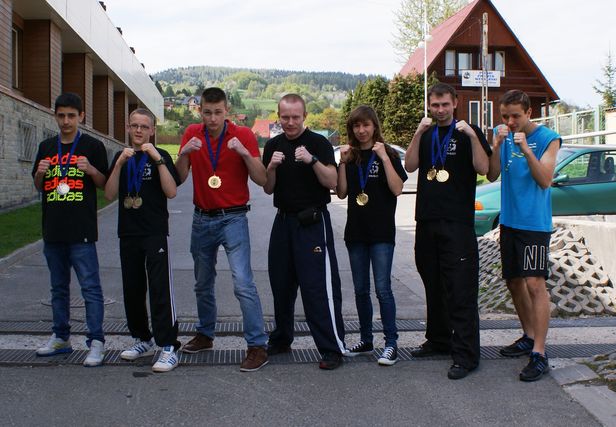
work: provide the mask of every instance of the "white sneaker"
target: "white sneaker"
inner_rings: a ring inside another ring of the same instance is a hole
[[[64,353],[69,353],[73,351],[71,346],[70,339],[64,340],[60,338],[56,337],[55,332],[44,346],[37,349],[36,352],[37,356],[51,356]]]
[[[86,358],[83,363],[84,366],[89,367],[101,366],[103,363],[105,353],[104,348],[104,343],[98,340],[92,340],[89,352]]]
[[[160,355],[156,363],[152,367],[152,371],[161,373],[164,372],[168,372],[172,370],[178,366],[179,360],[173,346],[165,346],[161,351]]]
[[[155,351],[152,341],[143,341],[139,339],[136,339],[132,347],[122,352],[120,355],[121,358],[128,361],[133,361],[139,358],[153,355]]]

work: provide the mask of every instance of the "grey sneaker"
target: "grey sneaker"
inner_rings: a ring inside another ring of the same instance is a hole
[[[136,339],[132,347],[122,352],[120,356],[123,359],[129,361],[133,361],[139,358],[153,355],[155,351],[152,341],[143,341],[139,339]]]
[[[105,353],[104,348],[104,343],[98,340],[92,340],[89,352],[86,358],[82,364],[87,367],[92,367],[101,366],[103,363]]]
[[[37,356],[41,356],[43,357],[72,352],[73,350],[71,346],[70,339],[64,340],[60,338],[56,337],[55,332],[43,347],[38,348],[36,351]]]
[[[179,360],[173,346],[165,346],[162,350],[156,363],[152,367],[152,371],[159,373],[168,372],[172,370],[178,366]]]

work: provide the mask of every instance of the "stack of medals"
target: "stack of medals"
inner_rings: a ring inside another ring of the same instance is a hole
[[[509,156],[506,163],[505,167],[505,171],[509,171],[510,166],[515,158],[522,158],[525,156],[521,152],[519,147],[514,141],[514,134],[510,131],[505,141],[509,148]]]
[[[209,136],[209,133],[205,127],[204,131],[206,143],[208,150],[213,171],[213,175],[209,177],[208,182],[208,186],[213,189],[217,189],[221,187],[222,181],[220,177],[216,175],[216,171],[217,165],[220,155],[222,144],[224,137],[226,129],[226,122],[225,122],[221,133],[219,137],[216,153],[216,155],[214,155]]]
[[[365,189],[371,168],[374,162],[376,154],[373,150],[370,157],[365,171],[361,168],[361,163],[357,165],[358,169],[359,179],[361,192],[357,195],[356,199],[356,203],[360,206],[364,206],[368,203],[369,199],[368,195],[365,193]]]
[[[139,209],[143,204],[143,199],[138,195],[141,187],[145,165],[148,159],[148,155],[143,152],[139,164],[137,164],[134,156],[128,159],[127,166],[127,179],[128,193],[123,202],[124,208],[129,209]],[[135,195],[131,196],[134,191]]]
[[[436,178],[437,181],[443,183],[449,179],[449,172],[445,170],[444,166],[446,161],[448,149],[452,134],[455,128],[456,120],[454,119],[450,125],[448,130],[443,140],[439,141],[438,125],[435,126],[432,135],[431,155],[432,161],[432,166],[427,173],[427,180],[432,181]],[[436,168],[438,162],[441,168],[439,171]]]
[[[69,168],[71,159],[73,156],[81,134],[80,131],[78,131],[71,148],[67,158],[66,164],[63,164],[62,159],[62,147],[61,138],[59,134],[57,138],[58,152],[58,163],[60,174],[59,183],[56,188],[56,192],[60,195],[65,195],[69,193],[70,189],[69,185],[64,179],[68,173]]]

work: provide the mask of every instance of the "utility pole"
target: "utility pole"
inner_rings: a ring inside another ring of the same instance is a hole
[[[488,78],[487,74],[488,70],[487,64],[488,52],[488,14],[483,12],[482,38],[481,49],[481,66],[482,80],[481,92],[480,115],[481,119],[480,122],[480,126],[484,134],[487,135],[488,117]]]

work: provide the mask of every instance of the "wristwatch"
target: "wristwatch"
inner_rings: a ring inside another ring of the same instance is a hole
[[[155,161],[154,160],[154,164],[158,166],[158,165],[162,165],[165,164],[165,161],[163,157],[162,156],[159,160]]]
[[[310,166],[312,166],[316,163],[318,162],[318,158],[317,157],[313,155],[311,160],[310,162]]]

